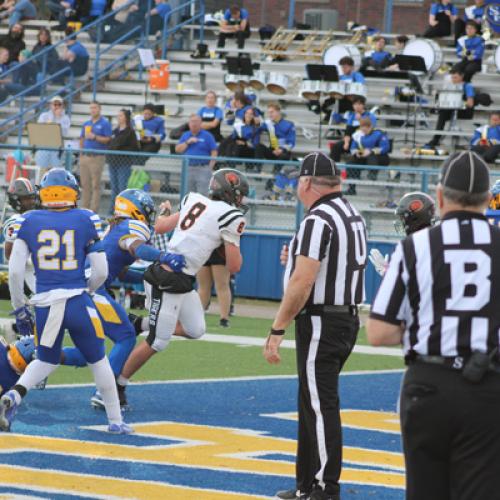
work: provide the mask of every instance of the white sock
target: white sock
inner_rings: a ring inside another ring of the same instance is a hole
[[[122,424],[122,418],[116,385],[115,378],[111,368],[107,357],[105,356],[104,358],[96,363],[89,365],[93,373],[95,384],[103,400],[108,420],[110,424]]]
[[[28,391],[40,383],[46,378],[54,372],[59,365],[55,364],[52,364],[36,359],[29,363],[25,371],[16,384],[24,387]],[[17,396],[16,401],[17,403]]]
[[[125,376],[119,375],[117,379],[117,383],[121,386],[127,386],[129,383],[129,379],[124,377]]]

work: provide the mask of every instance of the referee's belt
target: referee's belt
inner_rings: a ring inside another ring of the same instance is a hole
[[[462,371],[470,356],[461,356],[447,357],[415,354],[415,355],[406,356],[405,361],[407,365],[418,364],[428,364],[442,366],[451,370]],[[500,363],[497,361],[491,361],[487,371],[498,373],[500,373]]]
[[[358,307],[355,305],[311,305],[313,306],[308,306],[301,311],[298,316],[308,315],[309,316],[318,316],[328,314],[347,314],[351,316],[358,316]]]

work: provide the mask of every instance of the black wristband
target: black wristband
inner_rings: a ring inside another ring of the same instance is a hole
[[[271,328],[270,331],[270,335],[272,335],[283,336],[285,334],[285,330],[284,329],[278,330]]]

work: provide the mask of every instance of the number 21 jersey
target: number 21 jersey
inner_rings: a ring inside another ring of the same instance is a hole
[[[208,259],[213,251],[226,242],[239,246],[240,238],[245,226],[245,221],[242,211],[224,201],[212,200],[198,193],[190,193],[182,199],[179,220],[168,246],[169,252],[181,254],[186,258],[185,274],[195,275]]]

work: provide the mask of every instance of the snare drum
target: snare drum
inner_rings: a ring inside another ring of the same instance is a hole
[[[438,94],[438,100],[437,107],[440,109],[463,109],[465,105],[463,97],[463,88],[461,84],[453,85],[455,84],[447,84]]]
[[[500,72],[500,45],[496,47],[494,57],[497,72]]]
[[[241,88],[248,87],[250,78],[248,75],[237,75],[238,83]]]
[[[336,44],[329,47],[324,51],[323,56],[323,64],[328,65],[336,65],[340,76],[343,74],[342,70],[338,63],[344,57],[348,56],[352,58],[354,62],[354,69],[357,70],[361,65],[361,54],[359,50],[355,45],[343,44]]]
[[[240,87],[239,82],[239,77],[238,75],[230,74],[226,74],[224,78],[224,83],[227,88],[233,92],[237,91]]]
[[[301,85],[300,92],[300,96],[305,99],[310,100],[318,100],[322,92],[324,92],[325,86],[322,81],[304,80]]]
[[[336,99],[340,99],[343,98],[347,91],[348,85],[348,83],[344,82],[328,82],[326,88],[326,93],[331,97]]]
[[[254,72],[253,76],[250,77],[249,82],[250,86],[256,90],[263,90],[266,86],[266,85],[268,78],[268,72],[263,71],[259,70]]]
[[[272,72],[271,72],[267,81],[266,86],[267,90],[272,93],[280,95],[284,95],[286,93],[289,81],[288,76]]]
[[[367,96],[367,86],[361,83],[353,82],[352,83],[348,83],[346,86],[346,94],[345,94],[347,98],[352,99],[359,96],[366,98]]]
[[[424,59],[426,68],[428,72],[435,73],[441,66],[443,62],[443,54],[441,48],[434,40],[422,38],[418,39],[410,40],[404,48],[403,51],[403,55],[415,56],[419,56]]]

